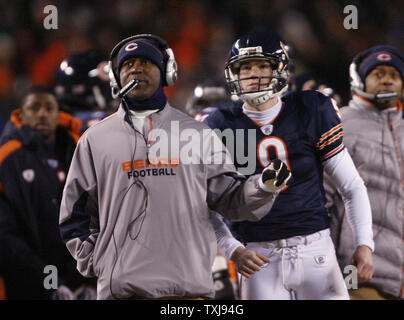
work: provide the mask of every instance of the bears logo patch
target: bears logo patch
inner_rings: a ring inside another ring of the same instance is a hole
[[[22,172],[22,175],[25,180],[26,181],[30,183],[34,180],[35,176],[35,173],[33,169],[27,169]]]
[[[262,132],[266,135],[270,135],[272,133],[273,129],[273,125],[265,125],[260,128]]]
[[[137,49],[138,48],[138,44],[135,42],[131,42],[133,43],[129,43],[125,48],[125,51],[132,51]]]
[[[387,61],[391,60],[391,55],[387,53],[382,53],[377,56],[377,60],[382,61]]]

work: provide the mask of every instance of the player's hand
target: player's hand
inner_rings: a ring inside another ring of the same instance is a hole
[[[263,170],[261,178],[266,187],[271,191],[277,191],[281,189],[287,185],[290,185],[293,181],[292,177],[292,173],[288,170],[287,165],[279,159],[275,159]]]
[[[358,281],[360,282],[364,282],[368,281],[373,277],[374,269],[372,253],[371,249],[366,246],[362,245],[357,247],[352,258],[350,263],[355,266],[357,267]]]
[[[263,265],[270,262],[270,260],[258,252],[251,250],[249,250],[243,247],[239,247],[232,253],[231,259],[235,264],[237,271],[246,278],[250,278],[254,273],[260,270]]]

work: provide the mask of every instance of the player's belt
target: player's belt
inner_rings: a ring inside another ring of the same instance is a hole
[[[301,245],[305,244],[306,245],[318,240],[323,239],[330,236],[330,231],[327,227],[327,229],[316,232],[312,234],[300,236],[291,237],[289,238],[271,241],[261,242],[248,242],[249,246],[257,246],[265,248],[269,248],[278,247],[282,248],[287,247],[292,247],[297,245]]]

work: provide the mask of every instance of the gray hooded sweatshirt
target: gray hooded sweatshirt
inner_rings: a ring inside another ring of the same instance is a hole
[[[238,174],[233,164],[227,164],[222,160],[230,158],[225,147],[218,151],[212,144],[222,145],[221,140],[206,125],[195,120],[167,104],[164,109],[145,118],[144,132],[139,132],[132,128],[122,106],[112,115],[87,130],[79,140],[66,181],[60,212],[60,231],[69,251],[77,261],[77,268],[84,276],[98,276],[97,299],[129,299],[139,297],[151,298],[170,297],[214,297],[214,290],[211,269],[217,251],[216,238],[209,216],[209,211],[214,210],[230,220],[258,220],[269,212],[276,197],[276,193],[263,191],[259,185],[260,174],[247,178]]]

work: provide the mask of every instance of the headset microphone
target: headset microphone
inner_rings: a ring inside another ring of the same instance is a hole
[[[373,94],[367,93],[361,90],[357,89],[356,88],[356,92],[360,95],[367,99],[379,102],[387,101],[394,98],[398,97],[397,93],[395,92],[381,93],[377,94]]]
[[[377,94],[375,95],[375,99],[378,100],[390,99],[398,97],[397,93],[395,92],[392,92],[388,93],[383,93]]]
[[[136,88],[139,84],[139,80],[135,79],[132,79],[131,81],[120,90],[119,91],[117,94],[118,97],[122,98],[127,95],[130,91]]]

